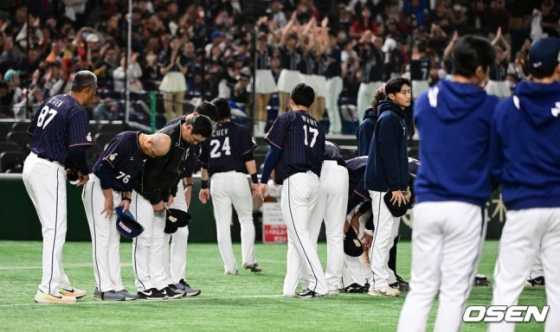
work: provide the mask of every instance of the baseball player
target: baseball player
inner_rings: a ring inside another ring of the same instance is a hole
[[[162,134],[147,135],[139,132],[122,132],[112,139],[94,166],[90,179],[84,188],[82,198],[92,238],[93,246],[94,273],[97,285],[93,296],[94,300],[105,300],[114,301],[133,300],[137,297],[127,292],[122,283],[120,257],[120,234],[115,226],[118,217],[114,207],[122,206],[124,211],[128,210],[136,178],[141,170],[144,160],[148,157],[156,157],[166,155],[171,145],[171,140],[169,136]]]
[[[216,225],[219,250],[224,264],[225,274],[234,275],[238,273],[237,266],[233,251],[230,230],[230,224],[232,216],[232,203],[238,215],[241,228],[241,235],[243,268],[249,269],[253,272],[262,272],[261,268],[255,260],[254,244],[255,240],[255,229],[252,216],[253,208],[253,199],[252,192],[256,193],[258,186],[258,181],[256,165],[253,155],[253,151],[257,146],[247,128],[230,122],[231,110],[228,101],[222,97],[213,101],[219,112],[216,125],[210,138],[203,143],[201,147],[202,153],[200,157],[201,165],[201,177],[202,183],[199,198],[204,205],[209,199],[211,194]],[[246,173],[250,174],[252,182],[250,187],[247,182]],[[208,189],[208,178],[212,176],[212,187]]]
[[[528,59],[530,72],[533,78],[533,82],[522,82],[517,85],[513,95],[500,102],[496,108],[492,124],[491,147],[491,166],[492,174],[501,181],[503,201],[507,208],[505,224],[500,241],[500,248],[494,275],[495,284],[493,294],[492,305],[513,306],[517,304],[529,270],[540,252],[544,275],[547,281],[545,289],[549,310],[545,325],[545,332],[560,331],[560,238],[560,167],[560,148],[558,141],[560,129],[560,41],[556,38],[545,38],[535,43],[530,49]],[[498,323],[489,323],[488,331],[514,331],[516,324],[503,321]]]
[[[163,260],[168,284],[173,284],[187,296],[195,296],[200,294],[200,290],[191,287],[186,280],[187,252],[187,246],[189,231],[188,226],[179,228],[174,234],[164,234],[164,241]],[[177,189],[177,193],[184,193],[184,200],[182,195],[174,200],[169,208],[179,209],[187,212],[191,200],[193,180],[192,175],[194,167],[194,161],[200,156],[200,145],[191,145],[188,151],[184,169],[180,177],[183,180],[178,182]],[[183,116],[178,117],[168,122],[164,127],[168,127],[182,121],[187,121],[198,115],[204,115],[215,121],[218,115],[218,110],[212,103],[206,102],[202,102],[194,109],[193,113]],[[169,250],[166,250],[169,243]]]
[[[407,203],[408,171],[407,140],[407,131],[405,120],[404,108],[410,105],[410,82],[403,78],[393,78],[387,82],[384,89],[388,99],[380,101],[378,108],[379,115],[370,146],[368,161],[364,178],[366,187],[370,194],[375,227],[373,236],[375,240],[371,246],[370,255],[371,267],[373,274],[369,294],[373,296],[400,296],[400,291],[389,286],[388,261],[390,248],[394,245],[394,239],[398,233],[400,217],[394,217],[388,205],[384,200],[384,195],[390,191],[392,195],[390,203],[399,206]]]
[[[313,276],[307,288],[297,295],[304,298],[319,297],[328,294],[328,285],[317,253],[310,237],[310,217],[317,202],[320,185],[319,178],[325,147],[325,135],[321,126],[309,115],[308,111],[314,100],[315,94],[312,88],[300,82],[292,91],[290,98],[290,106],[292,111],[281,115],[276,120],[265,138],[270,144],[270,148],[266,157],[259,187],[259,192],[262,199],[269,193],[267,183],[273,168],[275,172],[275,182],[283,185],[281,202],[282,214],[287,226],[288,234],[287,271],[283,289],[284,295],[290,297],[295,296],[300,273],[300,267],[303,263]]]
[[[97,92],[97,77],[89,71],[81,71],[75,74],[69,93],[52,97],[43,102],[39,110],[33,118],[27,131],[32,136],[31,151],[24,164],[22,177],[27,191],[33,203],[42,226],[43,246],[43,257],[42,261],[43,273],[42,280],[35,297],[36,303],[60,303],[69,304],[76,303],[76,299],[85,296],[87,292],[72,287],[64,271],[62,263],[62,252],[67,229],[66,173],[63,166],[67,159],[78,169],[79,182],[77,186],[87,184],[89,171],[84,150],[92,145],[87,113],[83,106],[89,105]]]
[[[489,144],[491,117],[498,100],[478,87],[488,78],[488,71],[494,60],[494,51],[487,39],[467,35],[456,42],[453,49],[453,77],[449,80],[442,80],[419,97],[414,107],[414,118],[422,144],[420,155],[421,162],[415,182],[416,204],[414,208],[414,226],[412,234],[412,262],[410,290],[401,313],[398,331],[424,331],[434,297],[439,293],[439,304],[435,327],[435,331],[460,331],[465,304],[474,281],[486,230],[486,203],[490,193]]]
[[[415,49],[416,47],[415,57],[410,64],[410,76],[412,84],[412,95],[414,99],[417,99],[420,94],[425,91],[429,88],[429,74],[432,67],[432,62],[430,57],[427,53],[427,49],[428,45],[426,40],[419,40],[416,44]]]
[[[181,291],[173,284],[168,284],[168,278],[165,273],[163,257],[165,218],[165,207],[170,207],[173,203],[181,173],[184,168],[188,149],[191,145],[200,143],[211,134],[212,122],[207,116],[199,115],[186,121],[182,120],[174,125],[162,129],[157,132],[170,136],[172,141],[172,147],[167,154],[161,157],[148,159],[144,165],[141,176],[137,179],[135,189],[132,196],[131,212],[137,217],[137,221],[144,226],[144,232],[133,240],[133,262],[139,299],[157,300],[182,297],[186,294]]]
[[[339,293],[338,288],[342,275],[342,270],[344,258],[343,244],[344,232],[344,223],[346,212],[346,206],[348,199],[348,171],[344,160],[340,153],[340,148],[333,143],[327,141],[325,145],[324,161],[321,170],[320,185],[317,202],[309,220],[309,233],[316,252],[317,250],[317,241],[319,236],[321,225],[324,221],[325,225],[327,244],[327,268],[325,274],[327,282],[329,295],[336,295]],[[305,289],[309,285],[312,277],[308,271],[302,271],[300,282]],[[305,269],[305,264],[301,266]]]

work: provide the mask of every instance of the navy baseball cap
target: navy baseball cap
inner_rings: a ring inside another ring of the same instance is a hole
[[[363,247],[361,243],[358,239],[357,235],[353,227],[351,225],[346,233],[343,244],[345,254],[351,257],[359,257],[362,255],[363,251]]]
[[[123,212],[123,208],[124,207],[120,206],[116,208],[116,212],[118,216],[116,223],[116,227],[120,234],[126,237],[131,239],[136,237],[140,235],[144,230],[143,226],[137,222],[135,218],[129,210]]]
[[[530,49],[528,58],[530,68],[541,71],[545,71],[550,70],[556,67],[560,62],[560,40],[556,38],[549,37],[540,40],[535,43]]]

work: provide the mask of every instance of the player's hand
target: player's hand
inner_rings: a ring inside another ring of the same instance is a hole
[[[204,205],[209,200],[210,196],[210,192],[208,188],[204,188],[206,189],[201,189],[199,193],[199,199]]]
[[[79,181],[76,185],[77,187],[85,185],[89,180],[89,177],[90,176],[81,174],[81,172],[78,172]]]
[[[126,212],[128,209],[129,211],[130,206],[130,202],[127,200],[122,200],[120,204],[121,207],[123,207],[123,210],[121,211]]]
[[[187,207],[190,207],[191,204],[192,188],[191,186],[190,190],[188,186],[187,189],[184,190],[185,199],[186,201]]]
[[[363,247],[366,248],[370,248],[371,246],[372,241],[373,237],[370,235],[366,233],[364,233],[361,239],[360,238]]]
[[[359,214],[355,214],[352,218],[350,224],[355,230],[356,234],[359,234],[360,223],[359,222],[360,215]]]
[[[348,229],[349,231],[350,225],[347,221],[346,221],[345,220],[344,227],[344,233],[347,233]]]
[[[392,192],[392,197],[390,201],[393,205],[401,206],[401,204],[406,204],[406,200],[402,192],[403,191],[397,190]]]
[[[165,206],[163,201],[160,201],[160,202],[154,205],[152,205],[154,211],[157,212],[163,212],[165,210]]]
[[[113,200],[111,199],[107,199],[106,197],[104,204],[104,208],[101,212],[102,215],[107,219],[108,219],[111,217],[113,208]]]
[[[261,182],[258,189],[258,193],[263,201],[266,199],[264,198],[268,196],[268,184],[262,183]]]
[[[167,207],[170,207],[174,202],[174,197],[173,195],[169,195],[167,203]]]
[[[404,194],[404,196],[406,200],[406,202],[410,202],[410,200],[412,195],[410,190],[407,190]]]
[[[252,183],[251,185],[252,197],[254,198],[258,195],[259,189],[259,184],[257,183]]]

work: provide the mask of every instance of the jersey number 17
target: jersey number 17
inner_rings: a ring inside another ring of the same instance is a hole
[[[319,132],[317,128],[309,127],[306,125],[303,126],[304,134],[304,143],[307,147],[308,145],[312,148],[313,148],[316,142],[317,137]],[[310,143],[308,143],[308,131],[310,132],[309,136],[313,135],[313,136]]]

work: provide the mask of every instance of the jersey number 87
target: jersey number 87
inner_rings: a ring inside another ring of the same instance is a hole
[[[38,117],[37,122],[37,127],[41,128],[46,128],[46,127],[51,121],[57,113],[57,111],[48,107],[49,106],[44,106],[41,111]],[[47,118],[46,120],[47,115],[51,115]]]

